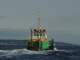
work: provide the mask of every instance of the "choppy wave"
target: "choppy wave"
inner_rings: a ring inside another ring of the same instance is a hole
[[[24,46],[25,42],[23,44],[21,40],[19,43],[11,45],[10,44],[9,41],[6,42],[9,43],[9,44],[1,44],[0,47],[0,60],[80,60],[80,47],[78,46],[73,45],[69,44],[64,44],[66,43],[62,44],[64,43],[57,43],[55,47],[57,47],[52,50],[38,51],[33,51],[26,49],[26,48],[25,44]],[[5,42],[4,40],[3,42]],[[11,43],[13,43],[12,41]]]
[[[69,52],[71,51],[63,50],[59,50],[56,48],[55,47],[53,52],[53,50],[49,50],[41,51],[33,51],[23,48],[25,49],[20,49],[8,50],[0,50],[0,57],[7,56],[5,57],[11,56],[22,55],[27,54],[31,55],[36,54],[40,54],[47,55],[49,53],[54,53],[54,51],[60,52],[62,51],[63,52]]]
[[[29,54],[29,55],[36,54],[47,54],[48,51],[49,51],[51,50],[46,51],[33,51],[25,49],[16,49],[12,50],[0,50],[0,57],[3,56],[13,56],[18,55]]]

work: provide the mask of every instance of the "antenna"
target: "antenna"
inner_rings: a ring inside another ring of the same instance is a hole
[[[38,18],[38,26],[40,29],[41,24],[40,19],[40,8],[38,8],[37,12],[38,16],[37,14]]]
[[[40,21],[40,17],[38,17],[38,22],[39,28],[41,26]]]

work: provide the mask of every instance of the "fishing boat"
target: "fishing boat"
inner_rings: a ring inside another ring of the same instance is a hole
[[[42,26],[40,22],[40,16],[38,19],[39,22],[37,26],[35,27],[37,28],[30,29],[30,40],[28,40],[27,47],[27,49],[34,51],[39,51],[50,50],[54,50],[54,39],[50,40],[48,39],[47,30],[46,31],[45,27]]]

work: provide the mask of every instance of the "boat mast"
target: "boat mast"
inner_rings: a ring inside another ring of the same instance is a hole
[[[40,17],[38,17],[38,28],[39,30],[41,26],[40,21]]]
[[[38,29],[39,31],[41,26],[40,21],[40,17],[38,17]],[[39,51],[41,47],[40,48],[40,44],[41,36],[40,35],[38,36],[39,42]]]

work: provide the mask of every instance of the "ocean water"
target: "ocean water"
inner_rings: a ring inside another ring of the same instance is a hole
[[[0,40],[0,60],[80,60],[80,46],[66,43],[59,42],[55,42],[56,51],[54,52],[55,51],[50,51],[48,54],[47,51],[38,51],[40,52],[32,51],[27,49],[27,41],[25,40],[10,40],[6,39],[8,40]]]

